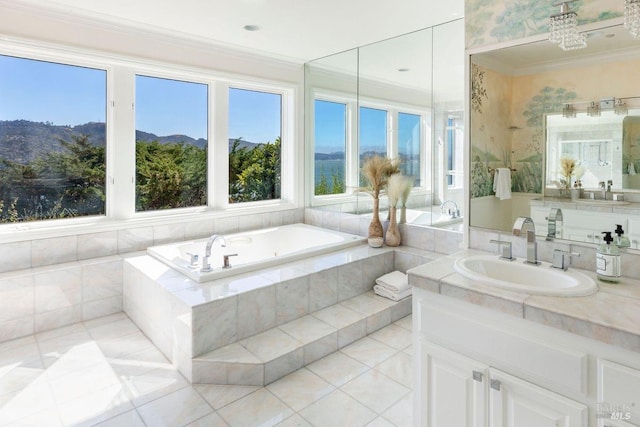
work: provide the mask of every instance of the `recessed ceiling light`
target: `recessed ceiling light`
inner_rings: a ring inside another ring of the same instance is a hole
[[[407,72],[411,69],[407,68],[400,68],[396,71],[401,72]]]
[[[246,25],[242,28],[247,31],[259,31],[260,29],[261,28],[257,25]]]

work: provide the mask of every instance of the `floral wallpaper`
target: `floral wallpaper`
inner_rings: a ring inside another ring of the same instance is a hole
[[[466,43],[467,48],[489,45],[501,42],[528,37],[534,35],[548,32],[548,24],[549,16],[559,12],[559,6],[553,6],[554,2],[534,0],[465,0],[465,21]],[[619,17],[623,15],[624,1],[620,0],[578,0],[570,4],[571,9],[577,12],[579,25]]]

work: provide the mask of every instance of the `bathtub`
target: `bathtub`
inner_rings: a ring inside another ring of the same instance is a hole
[[[453,218],[449,215],[438,212],[435,212],[427,210],[411,209],[406,209],[406,224],[422,225],[434,227],[442,227],[460,223],[461,224],[463,220],[462,217]],[[387,219],[388,211],[384,209],[380,211],[380,219],[384,221]],[[373,213],[362,214],[364,217],[371,218]],[[400,221],[400,209],[397,212],[397,221]]]
[[[201,272],[202,263],[208,239],[197,240],[156,246],[147,249],[148,254],[198,282],[204,282],[228,276],[251,271],[279,264],[330,252],[364,243],[367,238],[304,224],[289,225],[234,234],[224,235],[227,247],[221,247],[219,239],[212,246],[210,262],[213,271]],[[224,255],[238,254],[229,258],[230,268],[223,268]],[[190,265],[193,254],[198,256],[197,265]]]

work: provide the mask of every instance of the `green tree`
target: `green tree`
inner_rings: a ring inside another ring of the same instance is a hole
[[[229,156],[229,199],[230,203],[276,199],[280,198],[281,186],[281,140],[279,136],[273,143],[260,144],[250,149],[245,146],[240,146],[240,140],[234,141]]]

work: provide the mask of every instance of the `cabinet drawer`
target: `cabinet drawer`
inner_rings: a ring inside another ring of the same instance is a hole
[[[617,420],[621,420],[636,426],[640,426],[640,370],[635,369],[606,360],[599,359],[597,380],[598,384],[598,392],[597,415],[599,419],[604,420],[598,424],[602,426],[611,425],[608,421]]]

